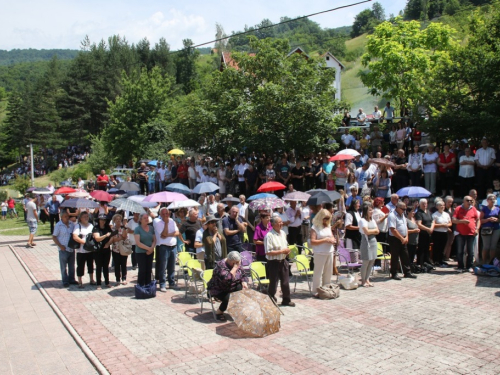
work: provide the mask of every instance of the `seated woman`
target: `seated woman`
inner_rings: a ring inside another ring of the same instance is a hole
[[[230,293],[246,289],[248,280],[241,266],[241,255],[236,251],[232,251],[226,256],[228,257],[215,263],[215,265],[212,277],[208,284],[208,289],[210,296],[221,301],[219,308],[216,312],[216,320],[225,321],[224,311],[226,310],[229,301]]]

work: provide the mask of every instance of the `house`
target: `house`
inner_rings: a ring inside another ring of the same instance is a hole
[[[335,68],[336,70],[335,80],[332,84],[336,90],[335,98],[339,100],[341,99],[341,71],[345,68],[343,64],[329,52],[327,52],[319,57],[325,60],[327,68]],[[225,68],[230,67],[237,69],[239,69],[237,63],[233,60],[231,56],[231,52],[224,51],[221,55],[220,71],[222,72]],[[293,53],[297,53],[303,55],[307,60],[309,57],[301,47],[297,47],[288,54],[287,57],[291,56]],[[250,56],[254,56],[256,54],[251,53]]]

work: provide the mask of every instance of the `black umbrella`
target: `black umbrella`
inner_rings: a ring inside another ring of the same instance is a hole
[[[320,205],[326,203],[330,203],[334,201],[339,200],[341,197],[339,193],[335,191],[319,191],[321,192],[314,193],[308,200],[306,204],[309,205]]]
[[[140,188],[138,184],[134,182],[122,182],[116,185],[116,188],[127,192],[134,191],[140,191]]]
[[[126,191],[121,189],[113,188],[109,189],[108,192],[110,194],[121,195],[126,194]]]
[[[85,199],[81,198],[75,198],[73,199],[65,200],[61,205],[60,207],[79,208],[95,208],[99,207],[99,204],[90,200]]]

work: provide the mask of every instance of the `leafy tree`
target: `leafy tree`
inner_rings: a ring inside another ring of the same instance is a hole
[[[85,163],[89,166],[90,171],[94,174],[98,174],[102,169],[106,170],[116,165],[116,159],[112,154],[110,149],[106,147],[101,136],[96,136],[90,135],[91,145],[91,150],[90,154]]]
[[[395,99],[402,114],[409,107],[414,108],[426,102],[435,72],[441,65],[450,61],[450,52],[455,46],[450,27],[436,23],[431,23],[427,28],[422,30],[419,21],[404,22],[399,16],[394,23],[384,22],[377,27],[373,35],[368,36],[366,52],[362,57],[362,64],[365,70],[360,72],[361,80],[371,95]]]
[[[146,149],[152,144],[157,144],[165,141],[164,133],[158,130],[163,127],[168,127],[168,117],[171,110],[174,82],[171,76],[162,76],[160,68],[153,68],[150,73],[144,68],[137,80],[123,73],[121,82],[122,92],[114,102],[109,101],[109,122],[103,133],[103,142],[107,150],[116,157],[119,162],[128,162],[132,158],[143,156]],[[164,120],[161,127],[157,122]]]
[[[497,142],[500,141],[500,135],[498,131],[500,124],[498,113],[500,113],[500,57],[499,53],[500,39],[500,5],[493,5],[489,13],[482,13],[478,10],[473,14],[468,25],[468,43],[459,46],[451,53],[451,62],[440,67],[436,74],[435,84],[429,101],[430,115],[429,125],[433,132],[442,134],[446,132],[446,137],[462,139],[464,135],[474,138],[485,136]]]
[[[192,48],[194,44],[191,39],[184,39],[183,44],[184,48],[177,53],[175,62],[176,66],[176,78],[177,84],[182,85],[184,93],[188,94],[194,90],[197,86],[198,82],[197,83],[196,61],[199,57],[199,53],[196,49]]]
[[[31,178],[26,175],[22,176],[18,176],[14,179],[14,183],[13,185],[16,190],[19,191],[20,194],[24,194],[26,191],[31,185]]]
[[[229,68],[221,72],[214,72],[210,81],[206,82],[198,92],[192,93],[181,100],[180,108],[176,116],[177,120],[176,131],[178,141],[182,146],[215,154],[234,153],[248,148],[256,151],[285,150],[295,149],[298,153],[309,152],[324,147],[326,138],[336,127],[333,111],[340,108],[341,104],[334,99],[334,90],[331,84],[335,75],[334,69],[325,69],[320,59],[309,58],[296,54],[287,57],[290,47],[287,41],[280,39],[267,39],[259,40],[253,36],[250,42],[251,49],[257,52],[254,56],[242,53],[233,53],[233,57],[240,69]]]
[[[372,6],[372,9],[366,9],[362,11],[356,16],[353,24],[351,33],[351,37],[354,38],[364,33],[369,33],[373,32],[374,28],[379,24],[385,20],[385,10],[379,2],[375,2]]]

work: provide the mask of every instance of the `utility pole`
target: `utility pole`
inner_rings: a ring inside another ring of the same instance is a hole
[[[33,150],[33,146],[31,142],[29,146],[30,147],[30,151],[31,167],[31,187],[34,187],[34,161]]]

